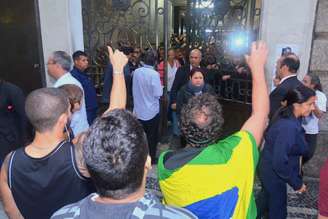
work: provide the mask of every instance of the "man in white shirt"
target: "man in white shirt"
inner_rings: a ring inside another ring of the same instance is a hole
[[[54,87],[57,88],[63,85],[68,84],[73,84],[79,86],[83,92],[83,88],[79,81],[77,80],[69,73],[71,69],[72,63],[71,57],[67,53],[63,51],[55,51],[49,56],[47,64],[48,70],[48,74],[56,80]],[[86,109],[84,96],[81,101],[81,109],[73,114],[70,125],[72,129],[75,136],[82,132],[87,130],[89,127],[87,119]]]
[[[134,107],[133,111],[138,119],[142,124],[147,137],[150,155],[152,159],[152,163],[156,163],[156,148],[158,141],[158,131],[160,115],[159,116],[160,106],[159,100],[163,93],[159,74],[154,69],[156,58],[154,51],[148,50],[145,55],[144,62],[144,66],[135,70],[133,74],[133,93]]]

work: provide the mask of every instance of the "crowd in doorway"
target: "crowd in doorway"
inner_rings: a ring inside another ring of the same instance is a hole
[[[162,47],[157,50],[126,46],[115,50],[108,46],[109,61],[105,69],[103,95],[99,103],[94,85],[87,74],[89,63],[88,55],[82,51],[76,51],[72,56],[63,51],[54,51],[49,57],[47,63],[48,74],[56,80],[52,87],[34,90],[25,98],[21,89],[11,83],[0,79],[0,135],[1,157],[0,192],[5,211],[9,218],[155,218],[177,219],[192,218],[213,218],[229,219],[259,218],[282,219],[287,218],[287,185],[299,193],[307,192],[307,187],[303,180],[302,166],[312,158],[316,149],[320,118],[325,114],[327,101],[318,76],[314,74],[307,74],[301,82],[297,76],[301,64],[297,55],[292,53],[282,54],[276,65],[276,88],[269,94],[264,70],[269,50],[264,42],[254,42],[251,47],[250,54],[238,60],[231,71],[225,71],[217,61],[212,49],[187,51],[183,49],[168,49],[167,54],[167,65],[164,61],[165,51]],[[251,94],[252,113],[239,130],[220,140],[220,132],[224,122],[222,109],[214,86],[216,82],[229,80],[234,77],[240,77],[251,81]],[[160,100],[164,96],[169,98],[167,109],[171,122],[173,134],[181,138],[181,146],[176,150],[167,150],[157,156],[158,135],[161,107]],[[320,219],[328,218],[328,161],[322,166],[318,207]],[[163,199],[159,199],[145,188],[147,175],[154,164],[157,165],[157,175]],[[262,189],[258,196],[253,196],[255,176],[260,179]]]

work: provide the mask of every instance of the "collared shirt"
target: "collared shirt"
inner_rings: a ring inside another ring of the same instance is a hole
[[[89,127],[87,119],[86,109],[84,97],[84,93],[83,92],[83,97],[81,100],[81,109],[78,111],[73,113],[70,124],[74,134],[76,136],[80,133],[87,130]],[[75,85],[79,87],[83,90],[83,88],[79,81],[73,77],[70,73],[66,73],[62,76],[55,82],[54,87],[57,88],[63,85],[67,84],[71,84]]]
[[[180,66],[179,62],[176,60],[175,59],[172,67],[168,62],[168,68],[167,72],[168,76],[167,75],[168,79],[167,83],[168,89],[167,87],[168,91],[170,91],[173,85],[174,80],[177,70]]]
[[[194,68],[190,63],[190,71]],[[200,68],[200,66],[197,66],[197,68]]]
[[[159,100],[163,93],[163,90],[161,85],[160,78],[159,74],[154,70],[152,66],[145,65],[143,67],[136,69],[133,75],[133,86],[134,112],[138,119],[146,121],[150,120],[158,114],[160,109],[159,104]]]
[[[281,84],[286,80],[289,78],[297,76],[296,74],[291,74],[293,75],[289,75],[281,79],[280,83],[278,84]]]

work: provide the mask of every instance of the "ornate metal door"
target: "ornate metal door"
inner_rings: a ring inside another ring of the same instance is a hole
[[[92,57],[96,57],[101,47],[108,44],[115,44],[119,42],[124,43],[129,43],[135,46],[148,47],[152,46],[150,42],[155,42],[156,35],[156,31],[153,29],[155,17],[154,9],[156,5],[154,0],[96,0],[98,1],[90,0],[82,0],[83,10],[83,17],[85,49]]]

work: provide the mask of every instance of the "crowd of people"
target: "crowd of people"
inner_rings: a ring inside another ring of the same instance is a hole
[[[191,50],[188,62],[181,51],[169,48],[167,67],[164,61],[164,50],[157,50],[127,47],[114,51],[108,46],[109,60],[104,77],[104,89],[101,102],[105,108],[100,114],[95,87],[86,73],[88,66],[88,54],[79,50],[70,57],[65,51],[54,51],[47,61],[48,73],[55,81],[53,87],[34,90],[25,98],[23,92],[11,83],[0,80],[0,121],[1,162],[0,189],[4,209],[9,218],[151,218],[183,219],[192,218],[208,219],[213,218],[258,218],[283,219],[287,217],[287,184],[299,193],[304,193],[307,189],[302,177],[302,166],[314,156],[319,130],[319,121],[326,109],[326,97],[322,90],[319,77],[313,74],[307,74],[301,82],[297,77],[300,61],[296,54],[283,54],[277,62],[276,88],[269,95],[264,70],[268,54],[267,45],[261,41],[252,44],[250,53],[245,59],[246,65],[237,65],[237,72],[246,71],[252,82],[252,113],[237,132],[221,140],[220,133],[224,122],[222,109],[211,82],[218,79],[211,77],[211,71],[219,69],[215,56],[197,49]],[[182,147],[175,150],[168,150],[157,156],[158,133],[160,117],[160,99],[164,94],[169,97],[169,110],[172,121],[172,132],[183,139]],[[321,172],[319,199],[319,219],[328,218],[328,160]],[[146,178],[153,164],[157,164],[157,175],[163,199],[159,200],[157,196],[146,190]],[[253,193],[256,174],[260,178],[262,190],[256,198]],[[219,74],[220,80],[228,80],[232,76],[224,72]],[[163,72],[167,68],[167,93],[163,93],[163,86],[166,80]],[[33,132],[30,141],[26,130],[30,125]]]

